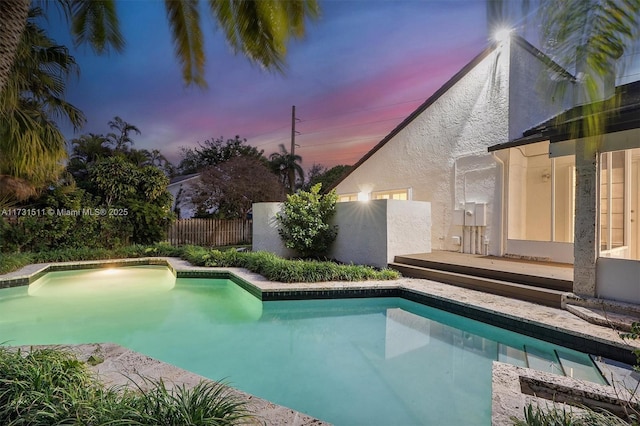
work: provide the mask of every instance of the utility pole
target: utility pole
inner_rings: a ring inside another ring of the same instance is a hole
[[[295,136],[296,132],[295,128],[296,122],[295,109],[295,105],[293,105],[292,108],[292,112],[291,133],[291,146],[290,153],[293,157],[295,154]]]
[[[295,126],[297,120],[295,114],[295,104],[292,107],[292,114],[291,135],[291,139],[290,160],[289,169],[287,173],[289,184],[289,189],[290,193],[295,193],[295,167],[294,169],[295,162],[295,137],[296,133]]]

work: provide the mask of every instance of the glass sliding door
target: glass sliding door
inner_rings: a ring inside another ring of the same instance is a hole
[[[627,205],[630,193],[627,174],[629,170],[627,150],[601,153],[600,184],[600,244],[601,256],[606,257],[629,258],[631,254],[629,245]]]

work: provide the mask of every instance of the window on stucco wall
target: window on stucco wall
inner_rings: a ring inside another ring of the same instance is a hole
[[[511,149],[509,157],[508,239],[534,241],[573,242],[575,186],[575,156],[549,158],[549,142],[542,142]]]
[[[640,174],[639,170],[640,158],[640,147],[635,149],[609,152],[601,154],[600,163],[600,203],[599,207],[600,215],[600,256],[640,260],[640,215],[638,211],[640,207]]]
[[[379,191],[373,192],[371,196],[372,200],[381,199],[407,200],[411,199],[410,198],[410,193],[409,189],[398,189],[400,190]]]
[[[344,202],[357,201],[358,199],[358,195],[356,194],[342,194],[338,196],[338,202]]]

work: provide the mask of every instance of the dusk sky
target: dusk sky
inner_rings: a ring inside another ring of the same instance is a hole
[[[269,73],[251,64],[244,56],[233,54],[203,9],[203,25],[207,55],[206,74],[209,89],[185,88],[168,29],[163,2],[148,0],[130,0],[117,2],[123,35],[127,43],[124,53],[97,57],[86,46],[72,51],[81,69],[80,79],[69,83],[68,100],[85,112],[88,123],[78,134],[63,126],[68,139],[84,133],[108,133],[107,122],[117,115],[141,129],[142,134],[135,137],[135,148],[160,149],[175,165],[179,160],[179,147],[195,147],[197,142],[222,136],[226,139],[239,135],[268,155],[278,150],[278,144],[290,145],[291,106],[295,105],[299,119],[296,154],[302,155],[305,171],[315,162],[328,166],[354,163],[488,44],[485,3],[481,0],[320,1],[322,12],[320,19],[307,26],[307,38],[290,43],[285,74]],[[66,25],[51,20],[51,34],[60,43],[71,46]],[[539,40],[529,40],[536,46]]]

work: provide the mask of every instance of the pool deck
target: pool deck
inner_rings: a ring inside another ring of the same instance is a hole
[[[403,278],[392,281],[296,283],[290,284],[270,281],[260,275],[238,268],[215,268],[195,267],[183,260],[175,258],[148,258],[151,263],[165,262],[177,273],[205,274],[214,273],[231,273],[249,285],[252,293],[261,292],[263,300],[286,299],[301,299],[306,293],[308,298],[359,297],[364,294],[381,296],[397,294],[399,290],[403,296],[437,307],[455,308],[456,313],[480,319],[497,318],[495,325],[503,323],[512,328],[515,323],[522,327],[521,331],[530,335],[545,334],[541,338],[563,344],[559,339],[586,341],[604,345],[630,354],[633,349],[640,349],[640,341],[623,341],[617,331],[611,327],[592,324],[565,310],[558,309],[423,279]],[[281,424],[302,425],[324,423],[300,413],[262,401],[255,397],[247,396],[250,400],[259,401],[260,415],[266,423],[272,425]],[[101,262],[95,261],[29,265],[12,273],[0,276],[0,288],[15,285],[40,274],[52,265],[64,267],[94,265]],[[497,396],[494,388],[493,425],[508,424],[509,415],[522,416],[522,398],[518,399]],[[107,263],[135,265],[146,259],[108,261]],[[172,377],[164,365],[159,371],[160,377]],[[139,362],[149,362],[150,358],[137,353]],[[117,363],[106,362],[112,358],[106,357],[104,363],[117,369]],[[499,386],[496,382],[496,368],[501,371],[499,366],[494,368],[494,387]],[[119,360],[131,356],[123,353],[114,358]],[[506,387],[507,395],[514,390]],[[512,404],[503,404],[509,399]]]

